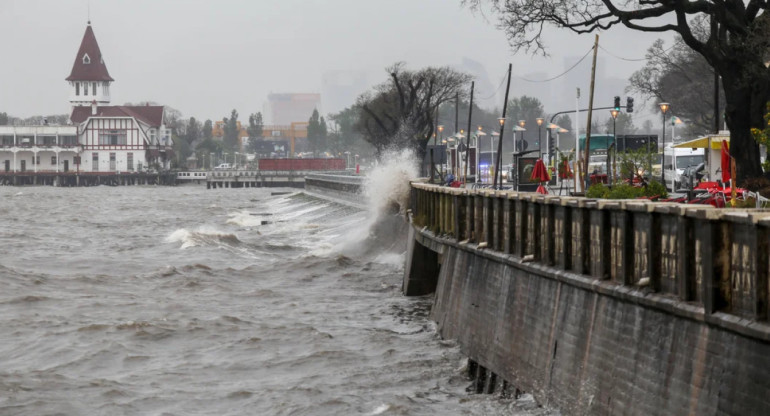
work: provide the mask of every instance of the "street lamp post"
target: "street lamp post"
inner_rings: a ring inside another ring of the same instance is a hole
[[[613,143],[616,143],[616,119],[620,111],[617,109],[611,109],[610,112],[613,119]],[[609,144],[607,144],[607,153],[608,175],[608,183],[611,187],[614,176],[614,170],[612,170],[612,174],[610,175],[611,168],[610,163],[609,148]],[[617,144],[614,151],[617,152]]]
[[[662,102],[658,104],[660,109],[662,113],[662,121],[663,119],[662,128],[662,148],[665,153],[665,137],[666,113],[670,107],[669,103]],[[663,169],[663,164],[661,164],[661,183],[666,187],[665,176],[665,169]],[[673,189],[673,184],[672,187]]]
[[[439,142],[443,144],[443,132],[444,128],[443,124],[438,126],[439,136]],[[441,168],[439,172],[440,178],[440,180],[443,180],[444,172],[444,164],[443,160],[444,159],[440,160]]]
[[[541,153],[542,148],[541,139],[541,127],[544,120],[543,118],[536,118],[536,120],[538,127],[538,157],[540,157],[542,152]]]

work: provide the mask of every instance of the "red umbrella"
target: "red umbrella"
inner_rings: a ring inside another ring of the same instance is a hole
[[[531,179],[540,182],[545,182],[550,180],[550,177],[542,159],[538,159],[536,162],[531,175]]]
[[[542,182],[546,182],[550,180],[550,177],[542,159],[538,159],[536,162],[531,175],[531,180],[536,180],[541,183],[535,191],[542,194],[548,194],[546,188],[542,186]]]
[[[730,162],[729,145],[727,141],[723,140],[721,148],[721,171],[723,185],[724,187],[729,182],[731,178],[730,171]]]

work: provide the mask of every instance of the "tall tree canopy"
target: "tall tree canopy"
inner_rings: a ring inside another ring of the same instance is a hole
[[[224,135],[223,140],[226,148],[230,150],[236,151],[240,150],[239,133],[240,133],[238,125],[238,112],[233,108],[230,118],[223,118],[223,129]]]
[[[430,67],[416,71],[407,70],[401,62],[387,69],[391,79],[377,87],[373,91],[358,98],[357,106],[362,110],[356,127],[366,140],[374,146],[378,155],[387,148],[415,148],[421,156],[429,139],[431,138],[435,128],[434,122],[437,109],[440,104],[454,98],[457,92],[464,98],[465,88],[470,81],[471,77],[447,67],[434,68]]]
[[[546,53],[542,36],[545,25],[554,25],[580,34],[611,29],[615,26],[621,25],[633,30],[648,32],[676,32],[689,48],[703,56],[722,78],[726,101],[726,121],[731,131],[731,152],[736,160],[738,180],[761,175],[758,144],[753,139],[749,128],[762,127],[765,104],[770,96],[770,71],[765,65],[770,38],[770,17],[766,12],[770,4],[767,0],[636,0],[590,0],[574,1],[552,0],[462,0],[473,7],[490,3],[499,15],[501,27],[505,30],[511,45],[515,50]],[[711,29],[704,33],[699,30],[703,21],[709,21]]]
[[[686,121],[687,133],[694,135],[702,135],[713,131],[715,125],[714,118],[714,81],[713,70],[702,56],[677,39],[671,49],[666,49],[662,40],[657,40],[648,50],[646,54],[647,64],[631,76],[628,90],[640,94],[647,99],[653,99],[654,103],[667,102],[671,104],[670,113]],[[724,95],[720,87],[720,106],[719,115],[724,111]]]
[[[326,149],[327,127],[326,123],[323,117],[319,116],[317,109],[314,110],[309,120],[309,123],[307,129],[307,137],[313,153],[315,157]]]
[[[208,140],[213,138],[213,124],[211,120],[207,119],[204,123],[202,130],[203,135],[204,139]]]
[[[249,126],[247,127],[247,131],[249,138],[248,147],[248,151],[252,153],[257,153],[258,147],[258,141],[263,140],[263,126],[264,128],[263,118],[261,112],[250,114],[249,119]]]
[[[524,127],[526,131],[516,133],[516,139],[519,144],[522,137],[527,144],[521,148],[517,144],[517,150],[532,150],[537,149],[540,144],[538,137],[543,141],[546,136],[545,128],[547,124],[547,118],[544,112],[543,106],[539,99],[527,96],[515,97],[509,101],[507,118],[509,123],[519,125],[521,120],[525,122]],[[539,127],[537,123],[537,118],[544,118],[543,125]]]

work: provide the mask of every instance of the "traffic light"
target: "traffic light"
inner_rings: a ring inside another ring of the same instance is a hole
[[[627,97],[626,112],[629,113],[633,112],[633,107],[634,99],[631,97]]]
[[[620,110],[620,98],[619,96],[615,96],[614,99],[614,106],[615,110]]]

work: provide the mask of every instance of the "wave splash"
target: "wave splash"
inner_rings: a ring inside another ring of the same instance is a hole
[[[182,228],[174,231],[167,237],[166,241],[170,243],[182,243],[180,248],[184,249],[192,247],[205,246],[219,246],[223,245],[234,246],[241,244],[241,242],[235,234],[223,232],[211,229],[201,228],[193,231]]]

